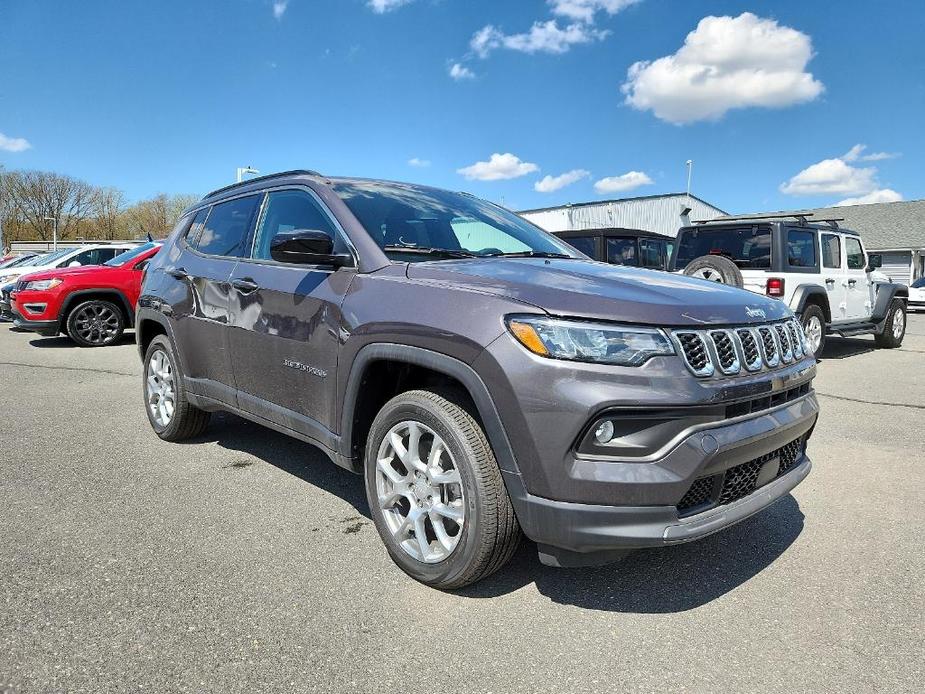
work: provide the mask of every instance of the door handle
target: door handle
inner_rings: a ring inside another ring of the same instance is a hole
[[[258,284],[249,278],[239,278],[231,281],[231,285],[242,294],[248,294],[258,289]]]
[[[178,280],[183,280],[189,278],[189,274],[186,272],[184,268],[180,267],[181,268],[174,268],[167,271],[167,274],[174,278]]]
[[[856,279],[849,279],[848,281],[848,285],[853,287],[854,286],[856,285],[857,281]]]
[[[826,284],[833,284],[835,283],[835,279],[833,278],[825,278],[825,280],[824,280]]]

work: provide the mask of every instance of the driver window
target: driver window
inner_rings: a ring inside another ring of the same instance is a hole
[[[335,253],[348,253],[346,245],[337,233],[330,218],[310,194],[299,190],[283,190],[269,193],[263,214],[257,229],[252,255],[254,259],[271,259],[270,249],[271,241],[278,233],[302,229],[323,231],[335,240]]]
[[[857,238],[851,237],[845,237],[846,252],[847,258],[847,265],[848,269],[865,269],[865,262],[864,253],[860,242]]]

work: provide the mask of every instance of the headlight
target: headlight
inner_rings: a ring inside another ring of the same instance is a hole
[[[535,354],[547,357],[568,360],[629,366],[639,366],[654,356],[675,354],[674,348],[666,335],[660,329],[640,327],[628,327],[598,323],[573,321],[538,317],[514,316],[507,319],[508,329],[521,344]]]
[[[51,289],[63,283],[63,280],[59,278],[53,278],[55,279],[50,279],[30,281],[23,287],[23,291],[43,291]]]

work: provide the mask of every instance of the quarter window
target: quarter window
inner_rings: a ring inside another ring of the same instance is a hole
[[[841,259],[840,240],[837,235],[823,234],[821,239],[823,266],[826,268],[841,268]]]
[[[186,238],[187,244],[194,248],[196,247],[200,235],[205,221],[209,214],[210,208],[206,207],[198,211],[190,223],[186,233]]]
[[[847,264],[848,269],[864,269],[865,263],[864,253],[859,240],[853,237],[845,237],[846,246]]]
[[[256,259],[271,259],[270,248],[272,240],[277,234],[298,229],[322,231],[335,240],[335,253],[347,253],[346,245],[339,238],[330,219],[313,197],[304,191],[286,190],[269,193],[266,206],[257,231],[252,257]]]
[[[249,196],[214,205],[201,231],[196,246],[197,250],[203,254],[226,257],[243,257],[246,253],[246,243],[253,218],[261,196]]]
[[[815,234],[811,231],[793,230],[788,230],[787,244],[788,248],[788,263],[791,267],[814,268],[817,266]]]
[[[593,259],[597,259],[597,252],[596,248],[597,244],[597,239],[594,237],[571,237],[562,239],[581,252]]]

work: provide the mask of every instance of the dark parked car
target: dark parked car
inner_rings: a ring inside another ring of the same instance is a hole
[[[816,371],[793,313],[780,301],[682,276],[606,265],[581,258],[570,246],[505,209],[465,194],[402,183],[323,176],[305,170],[260,178],[213,192],[186,212],[160,253],[149,263],[136,314],[136,335],[144,366],[144,405],[152,427],[164,440],[177,441],[200,435],[214,410],[227,410],[317,445],[336,463],[363,475],[373,521],[393,560],[413,578],[445,590],[465,586],[499,569],[514,553],[522,532],[538,543],[541,560],[551,565],[599,564],[633,548],[676,544],[704,537],[752,515],[790,492],[811,470],[805,449],[819,412],[811,384]]]
[[[619,228],[603,228],[599,229],[554,232],[557,236],[593,259],[614,264],[660,270],[665,270],[675,241],[672,237],[642,230]]]

